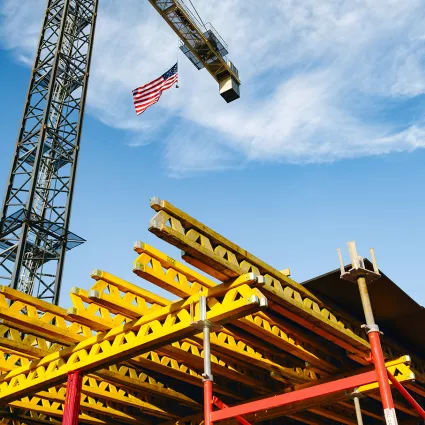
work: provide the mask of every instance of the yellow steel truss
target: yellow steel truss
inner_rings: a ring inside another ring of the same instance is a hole
[[[345,313],[333,312],[308,290],[281,272],[256,257],[168,202],[157,198],[152,198],[151,206],[157,213],[150,221],[149,230],[157,236],[183,250],[182,258],[189,263],[223,281],[243,273],[252,272],[263,275],[265,280],[262,290],[267,297],[272,310],[278,314],[292,320],[345,349],[350,357],[359,362],[365,364],[364,358],[370,348],[366,336],[360,327],[361,323],[348,317]],[[383,348],[388,358],[394,358],[402,355],[404,350],[394,343],[386,340]],[[425,375],[425,362],[413,356],[412,361],[416,376],[421,380]]]
[[[180,301],[153,311],[136,320],[108,331],[86,339],[76,345],[51,354],[36,362],[13,370],[0,378],[0,400],[8,402],[23,396],[29,392],[35,392],[53,385],[66,381],[67,373],[78,370],[88,374],[99,369],[144,353],[161,346],[178,340],[196,333],[196,329],[191,327],[194,317],[199,317],[199,295],[195,295],[185,300]],[[227,292],[221,301],[216,298],[208,299],[209,309],[207,319],[214,323],[222,323],[259,309],[263,305],[257,295],[252,295],[253,289],[242,285]],[[248,290],[248,295],[241,295],[244,289]]]

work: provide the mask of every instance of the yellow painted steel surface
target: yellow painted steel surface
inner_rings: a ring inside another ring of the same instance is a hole
[[[209,39],[205,33],[205,29],[201,29],[199,24],[180,0],[148,0],[152,5],[173,30],[191,52],[196,60],[204,66],[214,79],[218,82],[226,76],[231,76],[240,84],[239,74],[236,70],[217,50],[217,46],[215,46],[213,41]]]
[[[77,369],[84,373],[79,424],[181,424],[200,425],[202,421],[202,385],[203,357],[202,334],[191,324],[199,319],[199,296],[206,296],[208,301],[208,320],[223,325],[211,334],[212,368],[214,379],[214,393],[230,405],[327,381],[352,373],[367,364],[369,345],[359,323],[342,312],[336,312],[296,282],[167,202],[155,198],[150,205],[157,211],[149,227],[152,232],[184,251],[183,257],[191,267],[142,242],[136,242],[133,271],[141,280],[131,283],[105,271],[95,269],[91,274],[94,284],[88,289],[73,287],[70,296],[72,307],[65,310],[6,287],[0,287],[0,424],[59,424],[63,415],[67,373]],[[290,407],[255,414],[248,418],[253,422],[266,420],[276,423],[286,422],[315,424],[340,423],[355,425],[354,409],[348,393],[315,405],[306,404],[301,412]],[[403,356],[402,341],[384,341],[388,369],[401,381],[405,381],[416,398],[425,400],[424,359]],[[362,410],[371,425],[383,422],[376,383],[356,389],[368,399]],[[397,396],[395,404],[405,418],[415,418],[416,414]],[[142,287],[145,280],[161,288],[161,296]]]

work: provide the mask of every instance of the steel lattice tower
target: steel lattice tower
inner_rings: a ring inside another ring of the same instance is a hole
[[[70,216],[84,110],[97,11],[97,0],[48,0],[42,29],[28,91],[0,220],[0,283],[57,304],[59,297],[65,252],[85,241],[69,231]]]

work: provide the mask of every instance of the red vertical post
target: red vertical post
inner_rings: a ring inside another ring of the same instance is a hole
[[[212,389],[213,381],[211,380],[204,380],[203,385],[204,383],[204,425],[212,425],[211,415],[212,411],[213,403]]]
[[[358,256],[355,242],[351,241],[348,246],[352,268],[346,273],[345,269],[340,251],[338,250],[341,272],[341,278],[353,282],[357,282],[360,295],[366,323],[363,327],[366,329],[371,348],[371,355],[377,376],[378,384],[386,422],[387,425],[397,425],[397,419],[394,404],[388,379],[386,366],[381,344],[379,327],[375,322],[367,285],[368,284],[381,277],[376,261],[374,250],[370,249],[373,267],[373,272],[365,268],[364,259]]]
[[[360,276],[357,280],[358,285],[366,321],[365,327],[367,331],[368,337],[371,347],[371,356],[377,375],[381,399],[384,411],[385,419],[387,425],[397,425],[397,419],[386,367],[380,339],[379,327],[376,325],[372,309],[366,281],[364,277]]]
[[[68,373],[68,377],[66,391],[66,397],[64,406],[63,425],[78,425],[79,414],[80,408],[81,390],[82,384],[82,377],[79,371],[76,371]]]
[[[369,330],[368,336],[371,347],[372,360],[374,364],[378,379],[379,389],[385,417],[387,425],[397,425],[397,419],[392,395],[385,364],[385,361],[382,349],[378,330]]]
[[[200,314],[200,319],[199,324],[201,324],[203,329],[204,367],[204,372],[202,375],[203,379],[204,397],[204,425],[212,425],[212,418],[211,418],[213,407],[213,377],[211,369],[211,359],[210,336],[210,329],[211,323],[207,319],[207,300],[205,296],[201,296],[199,304]]]

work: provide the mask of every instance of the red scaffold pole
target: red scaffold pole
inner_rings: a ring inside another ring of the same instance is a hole
[[[225,409],[230,407],[227,405],[215,396],[213,398],[213,404],[217,406],[220,409]],[[246,420],[241,416],[235,416],[235,418],[234,419],[243,425],[251,425],[251,423]]]
[[[398,382],[396,378],[387,370],[388,377],[392,383],[398,390],[409,403],[424,420],[425,418],[425,411],[410,394],[404,387],[400,382]]]
[[[355,243],[353,241],[348,243],[348,248],[350,255],[352,269],[346,272],[342,263],[342,257],[340,256],[341,273],[341,278],[357,282],[365,317],[366,325],[362,326],[366,329],[371,348],[371,355],[377,376],[381,400],[387,425],[397,425],[398,423],[385,364],[385,360],[382,349],[380,339],[380,333],[378,325],[375,322],[368,290],[367,285],[367,281],[372,282],[380,276],[373,249],[370,250],[374,270],[373,272],[366,270],[363,259],[358,256]]]
[[[364,277],[358,277],[358,284],[363,305],[366,321],[366,326],[368,337],[371,347],[371,355],[377,376],[381,400],[387,425],[396,425],[398,424],[390,386],[388,379],[387,370],[385,365],[385,361],[380,340],[380,334],[378,326],[375,323],[370,302],[366,281]]]
[[[82,381],[82,377],[78,371],[68,373],[68,377],[66,391],[66,397],[65,401],[64,408],[63,420],[62,425],[78,425],[80,406],[81,393]]]
[[[212,380],[206,379],[205,378],[203,382],[204,386],[204,424],[207,425],[211,425],[212,423],[211,419],[212,409],[213,404],[212,401],[213,398],[212,393]]]
[[[351,390],[360,386],[369,384],[377,381],[377,374],[375,370],[366,372],[348,377],[339,379],[310,387],[297,390],[292,392],[281,394],[231,407],[218,411],[212,411],[211,416],[212,422],[216,422],[227,419],[275,408],[286,406],[290,404],[294,406],[303,401],[341,392],[341,393],[347,390]]]
[[[205,296],[200,296],[200,319],[199,323],[202,325],[203,333],[204,362],[203,384],[204,392],[204,425],[212,425],[212,419],[211,419],[213,408],[213,377],[211,369],[211,361],[210,338],[210,323],[207,319],[207,300]]]

